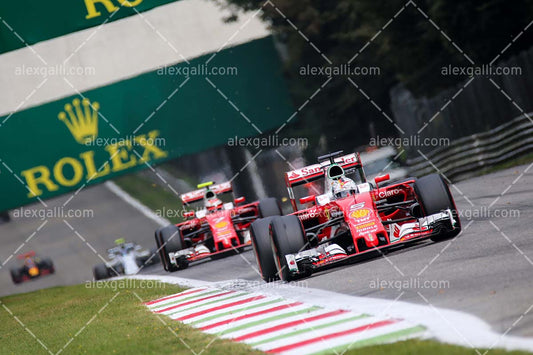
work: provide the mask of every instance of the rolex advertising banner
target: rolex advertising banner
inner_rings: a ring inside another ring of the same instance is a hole
[[[161,5],[173,2],[174,0],[61,0],[50,1],[19,0],[15,1],[0,1],[0,54],[23,47],[27,44],[32,44],[84,29],[97,26],[142,12]]]
[[[185,62],[163,67],[123,80],[62,98],[0,117],[0,184],[2,193],[0,211],[47,198],[99,182],[119,174],[145,168],[152,164],[227,143],[229,137],[250,136],[281,126],[294,112],[281,72],[281,64],[275,50],[272,38],[268,36],[218,52],[207,65],[210,53]],[[213,67],[231,69],[223,75],[213,75]]]

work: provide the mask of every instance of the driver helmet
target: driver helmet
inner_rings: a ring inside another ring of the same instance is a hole
[[[30,257],[26,257],[24,260],[24,265],[29,268],[35,266],[34,260]]]
[[[223,204],[221,200],[217,198],[217,195],[211,190],[207,190],[204,195],[205,203],[206,207],[208,211],[213,211],[221,208]]]
[[[115,245],[116,245],[123,248],[126,242],[124,238],[118,238],[114,240]]]
[[[352,179],[345,177],[345,173],[343,168],[340,165],[334,164],[329,167],[327,172],[327,176],[331,181],[331,189],[332,193],[335,198],[343,198],[348,196],[357,192],[357,187],[355,183]]]

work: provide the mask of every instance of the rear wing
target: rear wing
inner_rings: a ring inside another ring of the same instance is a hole
[[[29,252],[21,254],[17,256],[18,259],[23,260],[30,257],[35,257],[36,255],[35,251],[29,251]]]
[[[200,188],[202,189],[195,190],[181,195],[181,199],[184,204],[188,204],[200,201],[204,198],[204,195],[208,188]],[[233,190],[231,182],[225,182],[220,184],[210,186],[209,189],[217,194],[221,194],[226,193],[234,191]]]
[[[303,168],[290,171],[285,173],[285,179],[287,187],[290,188],[320,179],[325,176],[325,168],[332,163],[329,161],[324,161]],[[359,153],[352,153],[347,155],[335,158],[334,162],[345,169],[362,166]]]

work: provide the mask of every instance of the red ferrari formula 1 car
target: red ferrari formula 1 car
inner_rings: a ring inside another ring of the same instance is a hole
[[[39,258],[34,251],[30,251],[30,252],[17,256],[18,259],[23,261],[23,265],[18,268],[13,268],[10,270],[12,279],[12,281],[16,284],[36,278],[42,276],[55,273],[55,271],[53,263],[51,259],[47,258]]]
[[[418,179],[410,178],[395,182],[388,182],[389,175],[376,177],[373,183],[366,181],[362,164],[358,153],[342,156],[342,151],[318,157],[319,163],[286,173],[285,178],[294,214],[260,219],[251,224],[251,237],[255,254],[263,279],[268,282],[278,279],[289,281],[302,276],[308,276],[314,271],[326,266],[331,266],[360,255],[372,256],[371,252],[379,251],[409,242],[429,238],[435,242],[456,236],[461,228],[454,201],[447,185],[440,175],[433,174]]]
[[[250,237],[250,224],[258,218],[281,215],[280,207],[275,198],[263,199],[257,202],[246,204],[243,196],[225,203],[220,199],[233,192],[232,184],[228,182],[215,185],[211,182],[198,185],[198,189],[180,196],[185,206],[190,206],[195,203],[202,203],[202,207],[196,211],[189,211],[184,214],[187,220],[176,225],[172,225],[159,229],[155,233],[156,242],[164,269],[169,272],[185,268],[193,261],[199,260],[209,257],[213,259],[225,255],[229,252],[242,251],[244,247],[251,244]]]

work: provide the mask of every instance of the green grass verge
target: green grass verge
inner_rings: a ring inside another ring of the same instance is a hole
[[[54,354],[64,348],[61,354],[179,354],[190,355],[194,353],[211,354],[260,354],[243,344],[218,339],[163,316],[160,318],[169,325],[164,324],[141,303],[181,291],[180,287],[164,284],[149,288],[146,282],[130,280],[99,283],[100,287],[108,284],[107,288],[88,288],[86,284],[73,286],[51,288],[29,293],[0,298],[0,354],[48,354],[40,341]]]
[[[370,346],[357,349],[352,349],[345,352],[344,355],[387,355],[391,354],[398,355],[423,355],[427,354],[436,355],[477,355],[481,354],[494,355],[519,355],[532,354],[521,351],[507,351],[499,349],[492,349],[486,353],[487,349],[471,349],[453,345],[449,345],[427,340],[408,340],[391,344]]]
[[[481,170],[480,175],[495,172],[513,167],[520,165],[529,164],[533,161],[533,153],[530,153],[515,159],[490,167]]]
[[[186,174],[181,170],[176,167],[171,161],[167,162],[165,162],[158,166],[161,168],[165,170],[173,176],[182,180],[191,186],[194,187],[199,183],[196,179],[191,176]]]
[[[246,345],[216,338],[166,317],[153,315],[142,303],[182,291],[179,287],[173,285],[135,280],[118,280],[112,281],[46,289],[34,292],[0,298],[0,354],[44,354],[49,353],[43,345],[52,353],[60,352],[66,354],[194,354],[261,354]],[[369,346],[362,349],[351,349],[343,354],[387,355],[386,354],[404,355],[432,354],[441,355],[477,354],[476,350],[429,341],[409,340],[391,344]],[[528,354],[524,352],[509,352],[497,349],[489,351],[490,355],[517,354]],[[477,349],[483,354],[484,349]]]
[[[129,194],[154,211],[174,223],[180,223],[183,219],[180,212],[183,210],[183,205],[178,197],[172,192],[165,189],[161,186],[152,182],[148,179],[137,174],[131,174],[117,178],[113,180],[116,184]]]

